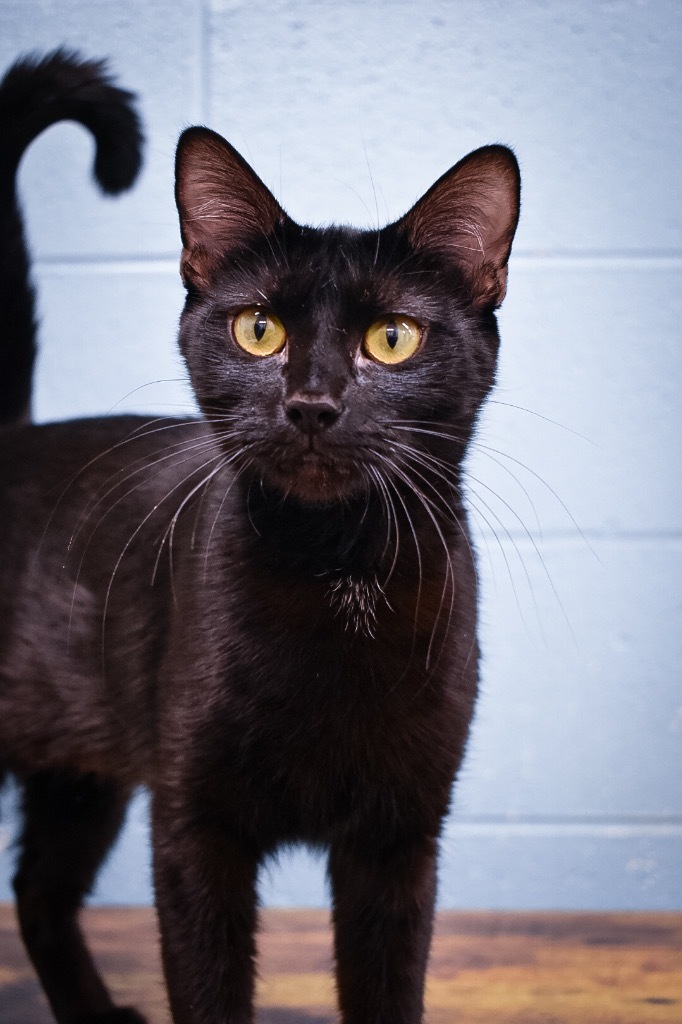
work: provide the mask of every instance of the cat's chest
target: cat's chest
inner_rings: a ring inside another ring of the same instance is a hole
[[[324,595],[325,609],[318,608],[316,628],[305,622],[297,630],[273,631],[261,645],[256,658],[238,658],[224,669],[221,710],[210,729],[215,741],[216,775],[225,778],[225,809],[231,816],[249,808],[243,827],[248,829],[253,809],[281,836],[323,842],[331,829],[349,826],[359,817],[385,821],[386,829],[395,827],[391,808],[409,808],[414,819],[424,812],[424,790],[445,802],[454,766],[450,741],[459,731],[455,724],[458,708],[443,673],[431,674],[417,658],[410,664],[410,649],[414,646],[410,628],[400,632],[391,609],[359,586]],[[233,807],[233,793],[241,794]]]
[[[239,663],[247,651],[247,661],[261,670],[264,681],[273,676],[278,681],[289,676],[296,677],[299,686],[318,685],[334,689],[341,679],[363,681],[382,678],[390,684],[392,674],[403,674],[413,657],[415,644],[420,648],[424,633],[438,630],[438,623],[433,621],[411,586],[390,585],[386,587],[375,571],[361,573],[335,572],[293,581],[279,574],[256,575],[245,581],[232,606],[235,644],[234,657]],[[418,660],[411,668],[417,671]]]
[[[410,746],[420,733],[439,729],[438,720],[451,697],[450,657],[457,644],[442,646],[448,619],[440,608],[436,615],[426,605],[439,606],[426,585],[419,594],[396,581],[385,588],[376,574],[336,574],[292,587],[283,579],[254,580],[240,592],[239,611],[217,683],[225,705],[229,733],[244,728],[240,742],[244,750],[251,737],[278,753],[290,744],[306,749],[319,762],[344,773],[347,765],[397,760],[405,753],[398,754],[391,737],[399,736]]]
[[[250,569],[225,577],[221,586],[195,595],[197,605],[182,608],[170,667],[173,696],[166,706],[183,740],[179,747],[197,763],[196,776],[219,781],[213,792],[221,812],[239,819],[246,830],[255,819],[279,836],[324,841],[330,830],[361,815],[378,818],[399,805],[418,817],[423,806],[444,808],[455,763],[457,745],[467,726],[471,708],[453,684],[451,656],[457,642],[442,650],[443,632],[449,618],[440,612],[440,580],[423,580],[420,589],[397,572],[387,584],[373,572],[337,572],[293,577],[251,564]],[[428,663],[433,642],[439,662]],[[425,791],[434,794],[435,804],[424,800]],[[194,680],[201,680],[202,692],[196,692]]]
[[[337,575],[329,581],[324,590],[322,597],[327,614],[350,636],[375,640],[380,622],[386,622],[393,612],[385,591],[377,574],[367,575],[354,575],[349,573]],[[386,625],[390,631],[390,620]]]

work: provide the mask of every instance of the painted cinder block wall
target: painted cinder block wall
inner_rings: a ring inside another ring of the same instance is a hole
[[[182,295],[177,269],[179,236],[172,199],[172,155],[180,129],[202,121],[224,133],[245,155],[295,218],[311,222],[346,221],[367,225],[395,218],[464,152],[494,140],[514,145],[524,173],[523,210],[501,322],[503,341],[498,390],[484,417],[469,474],[482,580],[483,689],[470,748],[443,840],[439,903],[449,907],[679,907],[682,873],[681,498],[679,463],[682,392],[680,154],[682,8],[676,0],[599,2],[439,0],[148,0],[1,0],[0,65],[6,67],[20,51],[69,43],[89,55],[108,55],[122,82],[139,93],[148,136],[146,169],[137,190],[117,202],[99,198],[89,182],[90,140],[75,126],[56,127],[34,145],[21,170],[21,188],[34,253],[43,327],[35,414],[41,421],[116,410],[172,412],[190,405],[174,343]],[[151,900],[144,796],[140,797],[95,893],[95,900],[114,903]],[[269,903],[315,905],[325,901],[323,865],[296,851],[263,879],[263,899]],[[0,898],[8,897],[15,812],[11,795],[3,803]]]

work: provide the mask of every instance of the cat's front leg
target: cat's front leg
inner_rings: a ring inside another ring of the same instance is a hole
[[[431,938],[434,907],[437,843],[431,836],[398,840],[390,844],[377,843],[375,832],[365,840],[356,836],[355,842],[333,845],[330,855],[329,869],[333,891],[337,981],[343,1024],[420,1024],[423,1018],[424,984]]]
[[[154,802],[153,824],[154,872],[164,970],[173,1024],[252,1024],[255,977],[255,935],[257,920],[256,882],[258,857],[230,835],[223,823],[178,815],[157,795]]]

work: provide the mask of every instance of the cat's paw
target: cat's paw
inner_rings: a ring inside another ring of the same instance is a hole
[[[148,1024],[147,1019],[132,1007],[115,1007],[108,1011],[94,1015],[89,1015],[78,1019],[77,1024]]]

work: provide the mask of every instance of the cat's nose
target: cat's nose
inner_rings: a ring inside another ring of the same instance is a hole
[[[307,435],[318,433],[329,428],[339,417],[343,409],[342,404],[330,396],[308,395],[299,392],[286,400],[284,406],[286,415],[290,422]]]

